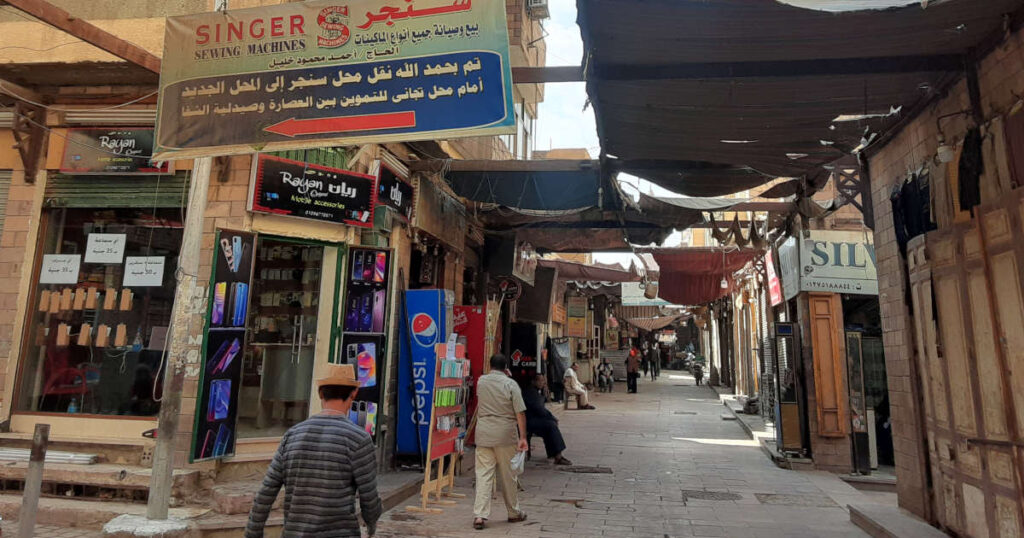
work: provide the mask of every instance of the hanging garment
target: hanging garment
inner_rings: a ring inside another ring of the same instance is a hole
[[[984,171],[982,140],[979,128],[972,128],[967,133],[964,140],[963,149],[958,165],[959,175],[959,183],[958,196],[961,210],[969,210],[980,204],[981,200],[980,178]]]
[[[1000,187],[1003,193],[1008,193],[1016,188],[1017,184],[1014,180],[1010,168],[1010,163],[1007,145],[1005,122],[1003,116],[998,116],[991,121],[990,132],[993,138],[994,154],[994,160],[995,166],[998,170]]]
[[[898,184],[893,190],[890,196],[890,200],[892,211],[892,216],[895,234],[900,253],[905,256],[907,244],[909,240],[904,219],[903,201],[901,195],[901,189]]]
[[[952,202],[950,186],[948,180],[948,164],[942,162],[929,164],[931,220],[940,228],[944,228],[953,224],[954,207]]]

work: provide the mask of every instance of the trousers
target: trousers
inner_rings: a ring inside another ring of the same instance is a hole
[[[501,489],[509,519],[520,515],[518,496],[518,485],[512,473],[510,462],[516,452],[516,445],[494,447],[476,447],[475,452],[476,472],[476,484],[474,512],[476,518],[489,519],[491,508],[491,497],[494,490],[496,476]]]
[[[527,419],[527,430],[529,434],[542,437],[545,447],[547,458],[554,458],[559,455],[566,449],[566,445],[559,428],[558,423],[553,420],[547,419]]]
[[[637,392],[637,381],[640,376],[639,372],[633,372],[627,374],[627,388],[628,392],[635,393]]]
[[[565,389],[567,393],[575,395],[578,397],[578,405],[582,407],[589,405],[589,397],[586,390],[577,390],[577,389],[566,384]]]

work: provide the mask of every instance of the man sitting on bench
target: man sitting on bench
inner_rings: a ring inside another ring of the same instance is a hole
[[[589,399],[586,388],[579,381],[577,374],[579,368],[578,363],[573,363],[572,367],[567,369],[564,376],[564,384],[566,393],[578,396],[578,409],[595,409],[595,407],[589,404]]]
[[[545,407],[543,393],[547,381],[543,375],[536,375],[530,384],[523,388],[523,399],[526,407],[525,411],[528,436],[538,435],[544,440],[545,449],[548,458],[553,458],[556,465],[572,465],[572,462],[563,456],[566,446],[558,425],[558,419]]]

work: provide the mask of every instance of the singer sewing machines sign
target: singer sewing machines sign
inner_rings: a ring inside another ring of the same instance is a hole
[[[259,154],[254,168],[253,192],[251,198],[251,211],[283,215],[372,228],[374,207],[376,202],[375,189],[376,180],[373,176]]]
[[[474,0],[352,0],[340,6],[332,0],[319,0],[168,18],[158,109],[156,154],[162,159],[245,153],[260,145],[266,151],[318,146],[508,134],[515,133],[505,2]]]

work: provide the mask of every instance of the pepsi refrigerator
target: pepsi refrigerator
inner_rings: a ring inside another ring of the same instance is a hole
[[[401,455],[425,455],[428,442],[436,363],[435,345],[446,342],[452,331],[454,295],[450,290],[425,289],[406,291],[399,330],[400,349],[398,371],[398,396],[397,441],[396,454]]]

